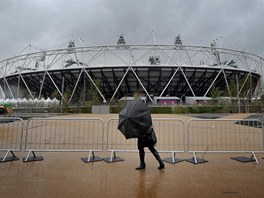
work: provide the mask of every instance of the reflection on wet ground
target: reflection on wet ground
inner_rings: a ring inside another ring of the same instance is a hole
[[[264,159],[260,160],[260,165],[254,162],[246,163],[240,163],[230,159],[232,155],[212,154],[205,154],[204,157],[210,162],[196,165],[186,162],[182,162],[175,164],[166,163],[166,168],[162,171],[157,169],[158,164],[151,154],[146,154],[146,160],[147,166],[145,170],[138,171],[134,169],[138,164],[138,154],[134,153],[120,153],[119,156],[125,159],[123,162],[107,163],[103,161],[92,163],[83,163],[80,159],[85,154],[75,153],[43,153],[44,161],[38,162],[24,163],[20,161],[5,163],[1,163],[0,182],[1,197],[88,197],[136,197],[140,198],[155,197],[196,197],[200,198],[209,197],[264,197],[263,181]],[[101,153],[100,156],[104,157],[108,153]],[[183,154],[179,157],[184,158],[188,157]],[[165,158],[165,153],[161,155]]]
[[[246,119],[257,119],[263,122],[264,122],[264,113],[261,113],[257,114],[253,114],[247,117]]]
[[[145,197],[158,197],[158,192],[160,191],[159,187],[164,181],[163,182],[164,176],[164,169],[163,171],[159,171],[149,176],[146,172],[147,171],[137,171],[138,177],[138,187],[136,188],[137,190],[137,196],[138,198]],[[148,177],[150,178],[145,178]]]
[[[234,114],[229,114],[213,113],[204,113],[200,114],[185,114],[188,116],[196,118],[207,119],[216,119],[224,117],[228,115],[232,115]],[[264,113],[253,113],[255,114],[250,114],[250,115],[244,118],[245,119],[259,119],[260,121],[264,121]]]
[[[205,119],[217,119],[225,116],[229,114],[212,113],[203,113],[201,114],[187,114],[188,116],[196,118]]]
[[[247,125],[251,125],[250,124],[254,127],[261,128],[263,127],[261,122],[264,122],[264,114],[262,113],[258,113],[250,115],[249,116],[244,118],[244,120],[252,119],[261,121],[258,123],[253,122],[249,123],[248,121],[242,122],[244,121],[237,122],[237,124]],[[201,114],[188,114],[188,116],[196,118],[205,119],[220,119],[225,116],[229,115],[231,114],[223,114],[213,113],[211,114],[205,113]]]

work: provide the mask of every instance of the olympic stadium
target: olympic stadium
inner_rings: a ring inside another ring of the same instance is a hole
[[[132,97],[135,93],[139,93],[143,96],[150,102],[154,103],[154,98],[180,98],[184,97],[203,98],[208,98],[212,96],[214,90],[221,92],[221,96],[226,97],[247,97],[251,98],[256,97],[259,92],[263,71],[264,59],[258,55],[242,50],[219,47],[216,46],[216,42],[209,43],[208,46],[196,45],[185,45],[180,35],[175,36],[169,44],[159,44],[156,40],[151,44],[128,43],[124,35],[118,35],[114,44],[100,45],[77,46],[74,40],[69,41],[65,47],[51,50],[36,50],[36,52],[26,53],[0,61],[0,98],[5,99],[13,99],[24,98],[28,99],[55,98],[61,99],[70,104],[75,104],[89,100],[92,88],[99,96],[101,103],[109,103],[120,100],[125,97]],[[64,95],[67,91],[67,97]]]

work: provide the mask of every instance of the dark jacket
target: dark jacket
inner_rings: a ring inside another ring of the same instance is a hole
[[[155,133],[155,132],[152,126],[143,134],[143,136],[138,138],[138,146],[142,148],[143,146],[143,148],[146,147],[153,146],[157,143],[157,139]]]

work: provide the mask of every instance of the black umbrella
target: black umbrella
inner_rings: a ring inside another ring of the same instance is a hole
[[[126,139],[133,138],[137,138],[143,135],[152,124],[151,113],[150,115],[150,110],[146,104],[141,100],[134,100],[132,101],[128,101],[125,107],[120,111],[119,116],[119,120],[118,129],[123,133],[126,138]]]

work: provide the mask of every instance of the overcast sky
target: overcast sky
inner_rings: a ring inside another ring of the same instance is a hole
[[[30,45],[35,49],[54,49],[59,47],[71,39],[78,40],[83,45],[96,44],[116,43],[119,34],[124,34],[127,43],[131,44],[147,38],[154,31],[156,36],[172,44],[176,35],[180,34],[184,44],[196,45],[202,42],[209,46],[211,40],[223,38],[222,41],[240,49],[245,49],[250,52],[255,53],[263,57],[264,53],[264,0],[0,0],[0,60],[19,54],[22,52],[28,52],[29,48],[23,51],[26,47]]]

